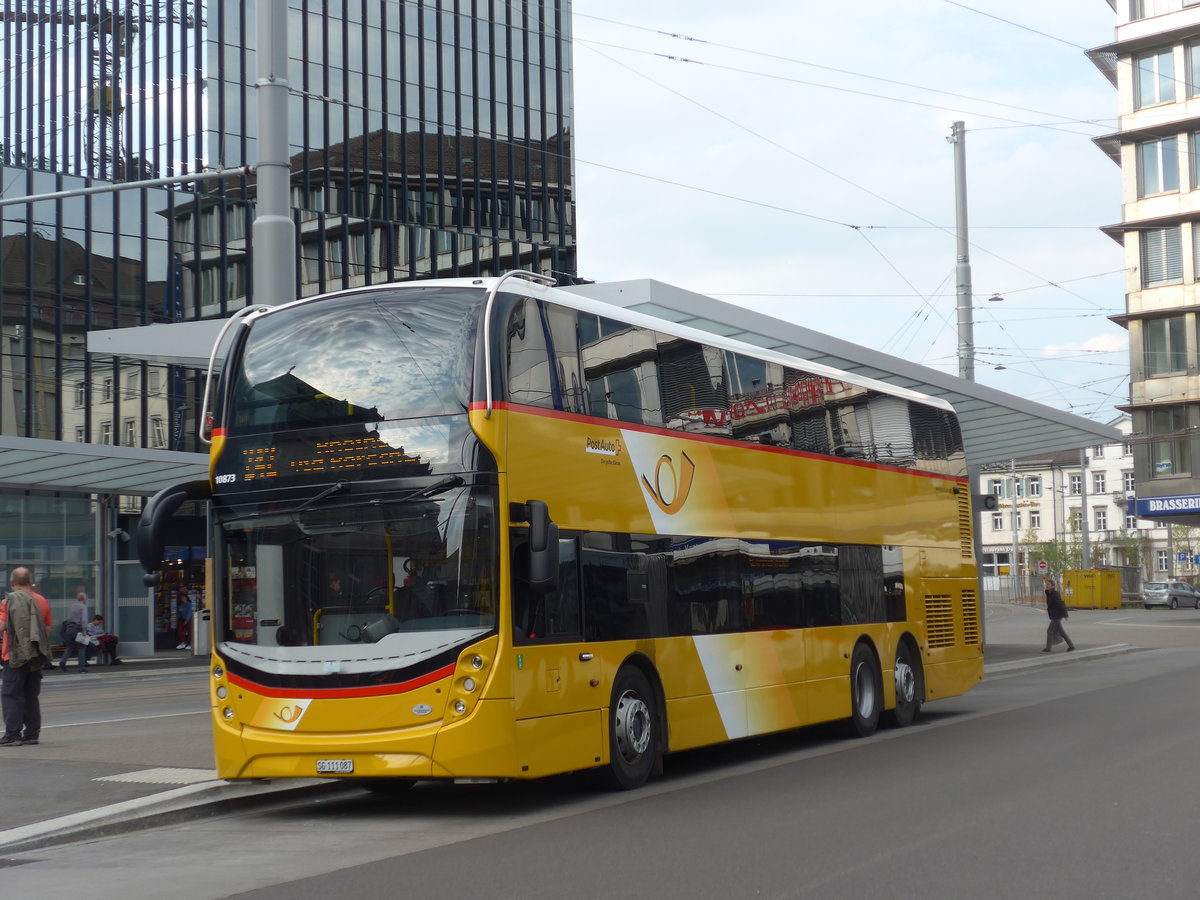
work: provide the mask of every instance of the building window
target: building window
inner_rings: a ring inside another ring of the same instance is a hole
[[[86,434],[83,426],[76,426],[74,430],[76,442],[81,443],[86,442]]]
[[[1166,284],[1179,283],[1183,280],[1181,230],[1180,225],[1158,229],[1148,229],[1141,232],[1141,283],[1143,288]]]
[[[1137,515],[1126,515],[1125,520],[1125,527],[1130,530],[1135,530],[1137,527]]]
[[[1021,512],[1018,510],[1013,512],[1013,529],[1019,532],[1022,526],[1021,521],[1022,517]]]
[[[1168,6],[1169,0],[1130,0],[1129,6],[1130,10],[1130,20],[1134,21],[1158,15],[1164,14],[1169,11]],[[1184,0],[1184,6],[1188,5],[1189,0]]]
[[[160,390],[161,373],[159,369],[154,368],[149,370],[148,375],[148,393],[155,396]]]
[[[1177,137],[1171,137],[1142,143],[1137,146],[1138,197],[1179,191],[1179,171],[1177,147]]]
[[[1104,445],[1097,445],[1092,448],[1092,459],[1098,459],[1103,458],[1105,454],[1105,449]]]
[[[1163,550],[1155,550],[1156,562],[1155,567],[1157,571],[1164,572],[1169,571],[1169,555],[1167,551]]]
[[[1095,507],[1093,510],[1093,523],[1096,531],[1102,531],[1107,530],[1107,510],[1103,507]]]
[[[992,531],[999,531],[1003,530],[1003,514],[999,513],[992,513]]]
[[[136,433],[135,420],[131,418],[123,420],[122,437],[122,445],[130,447],[136,446],[137,440]]]
[[[1134,472],[1130,471],[1122,473],[1123,487],[1126,493],[1136,493],[1136,477]]]
[[[1145,358],[1145,370],[1147,376],[1156,376],[1186,372],[1187,366],[1187,357],[1186,320],[1183,315],[1146,320],[1143,324],[1143,338]]]
[[[1068,485],[1068,494],[1073,495],[1079,495],[1082,491],[1082,475],[1078,474],[1073,474],[1069,476]]]
[[[87,402],[87,388],[85,382],[80,382],[75,385],[74,393],[75,397],[74,408],[82,408],[86,406]]]
[[[1147,415],[1147,431],[1152,436],[1149,444],[1151,473],[1153,479],[1190,474],[1190,456],[1187,435],[1187,407],[1180,405],[1151,409]]]
[[[1042,486],[1040,476],[1030,476],[1027,480],[1027,495],[1030,497],[1038,497],[1042,496]]]
[[[111,422],[102,422],[100,425],[100,439],[99,443],[103,445],[111,445],[113,441],[113,427]]]
[[[1006,479],[989,479],[988,484],[988,493],[993,495],[1001,499],[1007,499],[1008,495],[1007,485],[1008,483]]]
[[[1040,510],[1030,510],[1030,528],[1035,529],[1040,528]]]
[[[107,377],[102,380],[102,402],[109,402],[112,400],[113,388],[113,380],[111,377]]]
[[[1175,81],[1173,67],[1173,49],[1166,50],[1135,57],[1135,73],[1138,108],[1175,101]]]
[[[1106,474],[1102,472],[1093,473],[1093,493],[1097,494],[1104,493],[1106,489]]]
[[[1071,532],[1080,532],[1082,529],[1082,513],[1080,508],[1075,508],[1068,511],[1068,527]]]
[[[1200,94],[1200,42],[1193,42],[1185,46],[1188,81],[1187,86],[1188,96],[1194,96]],[[1197,0],[1185,0],[1185,6],[1193,5]],[[1194,182],[1192,186],[1200,186]]]
[[[160,416],[153,416],[151,419],[151,430],[152,446],[155,448],[162,448],[166,446],[166,433],[164,423],[164,419]]]

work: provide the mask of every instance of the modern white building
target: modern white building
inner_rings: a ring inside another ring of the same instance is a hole
[[[1096,141],[1122,169],[1122,222],[1103,229],[1124,246],[1127,277],[1125,314],[1113,318],[1129,330],[1130,399],[1122,408],[1131,418],[1132,473],[1137,489],[1137,514],[1189,526],[1200,525],[1200,0],[1108,0],[1117,16],[1114,42],[1089,52],[1089,56],[1118,90],[1119,130]]]

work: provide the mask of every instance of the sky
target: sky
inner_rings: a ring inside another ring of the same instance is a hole
[[[1083,52],[1114,40],[1116,17],[1106,0],[860,0],[845,4],[806,0],[573,0],[576,195],[580,277],[600,282],[651,277],[947,372],[958,372],[954,150],[947,140],[954,120],[964,121],[976,381],[1099,422],[1110,422],[1128,397],[1127,334],[1107,317],[1124,312],[1125,264],[1122,247],[1098,229],[1121,219],[1120,169],[1091,139],[1116,132],[1117,92]]]

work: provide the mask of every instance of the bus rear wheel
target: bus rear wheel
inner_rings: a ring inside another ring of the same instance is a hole
[[[851,659],[850,681],[852,713],[851,722],[854,732],[861,737],[868,737],[876,731],[880,719],[882,704],[882,682],[875,656],[865,644],[860,643],[855,646]]]
[[[895,695],[895,708],[887,714],[891,725],[898,727],[906,727],[912,724],[920,712],[924,696],[923,676],[919,659],[908,643],[901,643],[897,649],[894,667]]]
[[[654,692],[646,675],[635,666],[624,666],[618,673],[614,683],[609,715],[610,751],[609,777],[614,787],[627,790],[641,786],[649,777],[654,767],[659,749],[659,727]]]

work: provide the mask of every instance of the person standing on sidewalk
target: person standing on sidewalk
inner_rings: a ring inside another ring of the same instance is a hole
[[[88,669],[87,656],[87,644],[76,641],[76,636],[85,632],[88,615],[87,594],[82,588],[78,591],[76,600],[72,603],[68,611],[66,619],[63,624],[61,636],[64,642],[64,648],[58,665],[65,673],[67,662],[73,653],[78,653],[78,673],[86,673]]]
[[[49,636],[52,623],[51,611],[45,598],[32,590],[32,578],[28,568],[18,567],[11,572],[10,585],[13,589],[0,604],[0,658],[3,662],[2,686],[0,700],[4,723],[4,733],[0,740],[0,747],[38,744],[41,724],[40,691],[44,666],[52,664],[51,644]]]
[[[194,606],[188,593],[183,593],[178,608],[178,625],[177,632],[179,643],[176,649],[191,649],[192,622],[194,615]]]
[[[1066,642],[1068,651],[1073,651],[1076,647],[1063,628],[1062,620],[1068,617],[1067,609],[1053,579],[1047,577],[1044,582],[1046,601],[1046,607],[1050,622],[1047,629],[1046,642],[1043,652],[1051,652],[1054,643],[1061,640]]]

